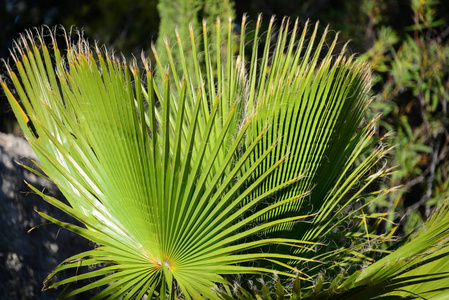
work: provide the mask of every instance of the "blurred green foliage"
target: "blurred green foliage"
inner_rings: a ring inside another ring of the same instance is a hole
[[[192,62],[188,57],[191,53],[189,38],[190,38],[189,25],[193,31],[194,36],[200,36],[201,30],[201,20],[205,20],[209,24],[215,24],[217,19],[220,18],[222,22],[226,23],[229,18],[235,18],[233,3],[229,0],[160,0],[157,6],[160,18],[159,31],[159,36],[156,47],[159,57],[165,65],[168,63],[168,58],[165,57],[165,47],[171,47],[177,37],[176,31],[183,44],[183,52],[186,57],[186,62],[189,67],[193,69]],[[180,61],[179,57],[179,52],[176,50],[172,52],[174,61]],[[201,49],[202,45],[196,43],[196,49]],[[210,35],[210,40],[215,40],[214,36]]]
[[[372,105],[372,114],[381,114],[379,125],[380,136],[386,132],[393,132],[386,139],[388,144],[393,145],[388,164],[395,169],[388,182],[384,182],[384,188],[398,187],[375,209],[391,211],[390,220],[401,223],[403,233],[408,233],[428,217],[433,208],[449,197],[449,133],[447,104],[449,99],[449,27],[438,13],[439,3],[433,0],[411,0],[409,6],[411,25],[405,27],[405,32],[399,32],[390,26],[381,26],[374,32],[377,36],[372,47],[360,57],[368,61],[373,68],[375,81],[374,94],[375,100]],[[366,13],[374,27],[383,21],[383,16],[379,9],[386,1],[368,0],[365,4]]]

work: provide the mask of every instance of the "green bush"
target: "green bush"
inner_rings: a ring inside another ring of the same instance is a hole
[[[375,100],[372,106],[372,114],[382,114],[379,124],[380,132],[392,132],[386,142],[395,146],[390,154],[389,166],[394,168],[390,181],[385,183],[384,188],[398,187],[379,204],[378,210],[385,209],[391,213],[390,218],[401,224],[404,232],[409,233],[424,220],[426,220],[433,208],[439,205],[449,197],[449,125],[448,105],[449,97],[449,44],[446,35],[449,29],[442,19],[438,19],[436,8],[437,2],[412,0],[410,4],[412,14],[413,25],[406,28],[408,33],[404,35],[396,32],[390,27],[381,27],[377,33],[377,38],[372,48],[362,55],[362,59],[369,61],[375,72]],[[382,17],[377,14],[372,23],[380,22]]]

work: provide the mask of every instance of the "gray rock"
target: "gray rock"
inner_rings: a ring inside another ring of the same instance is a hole
[[[56,186],[21,167],[16,162],[35,167],[30,159],[37,159],[28,143],[22,138],[0,132],[0,205],[1,209],[0,246],[0,299],[55,299],[63,289],[41,291],[44,279],[60,262],[74,254],[91,249],[88,241],[66,230],[61,230],[56,225],[51,224],[37,228],[27,233],[32,227],[48,222],[35,212],[37,209],[61,220],[75,222],[71,218],[47,203],[40,197],[32,192],[24,182],[25,180],[40,190],[44,190],[48,194],[59,199],[64,199]],[[86,293],[74,299],[86,299],[93,294]],[[71,274],[61,274],[59,278],[65,278]]]

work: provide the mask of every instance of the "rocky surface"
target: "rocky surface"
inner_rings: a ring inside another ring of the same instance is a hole
[[[41,197],[32,193],[28,186],[23,182],[25,180],[46,193],[61,200],[62,196],[56,186],[21,167],[15,162],[20,162],[29,166],[33,166],[31,159],[37,159],[27,142],[22,138],[7,134],[0,133],[0,216],[1,220],[0,235],[0,299],[55,299],[62,289],[56,290],[41,291],[45,277],[62,261],[72,255],[91,248],[86,240],[66,230],[61,230],[54,224],[39,227],[27,233],[34,226],[46,223],[46,220],[40,217],[35,210],[44,212],[61,220],[70,221],[69,217],[44,201]],[[90,295],[80,295],[75,299],[86,299]]]

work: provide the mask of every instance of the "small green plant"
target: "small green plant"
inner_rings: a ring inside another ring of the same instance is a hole
[[[243,17],[237,56],[233,48],[236,38],[231,19],[223,29],[219,20],[215,25],[215,41],[209,41],[209,30],[204,22],[202,35],[189,34],[193,68],[188,67],[181,37],[173,47],[180,60],[174,60],[171,45],[166,46],[167,65],[161,63],[161,53],[154,52],[157,64],[152,67],[144,55],[141,68],[97,47],[91,47],[84,38],[66,35],[63,55],[53,33],[25,33],[12,51],[13,66],[7,66],[13,88],[2,81],[2,86],[24,133],[40,160],[38,164],[46,175],[30,170],[55,182],[67,199],[67,204],[30,187],[43,198],[79,221],[82,225],[65,222],[39,212],[45,218],[94,242],[97,248],[67,258],[45,280],[47,289],[85,280],[85,287],[64,290],[61,297],[69,297],[90,289],[98,292],[92,299],[164,299],[271,298],[270,294],[280,299],[364,299],[402,295],[409,297],[420,294],[435,299],[449,294],[448,253],[449,208],[443,205],[423,227],[388,251],[379,246],[391,239],[391,233],[376,235],[377,225],[386,214],[368,213],[369,205],[389,190],[370,191],[367,187],[389,170],[372,170],[386,152],[381,145],[359,162],[355,163],[372,143],[374,120],[362,120],[369,101],[370,69],[342,52],[334,53],[337,37],[329,39],[327,27],[319,38],[317,23],[311,31],[285,19],[276,32],[271,18],[267,33],[260,32],[261,17],[257,20],[253,40],[246,40],[246,21]],[[77,270],[71,278],[59,279],[57,273],[69,269]],[[253,49],[248,62],[245,54],[248,44]],[[261,53],[257,50],[263,38],[265,42]],[[203,50],[195,48],[200,37]]]

